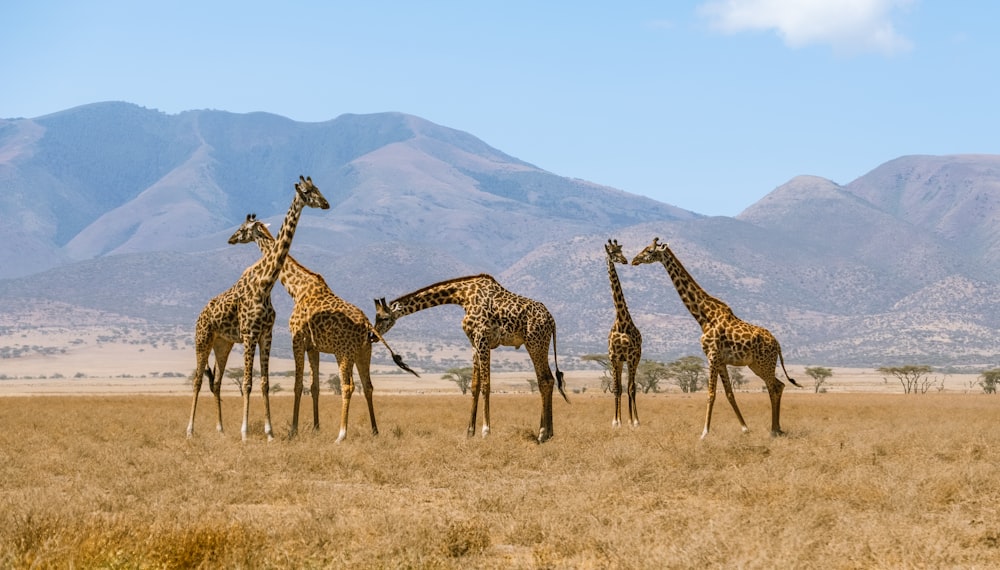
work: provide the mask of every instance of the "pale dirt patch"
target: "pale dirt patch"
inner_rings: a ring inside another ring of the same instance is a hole
[[[190,377],[194,367],[194,352],[189,343],[191,332],[181,329],[164,332],[154,339],[103,327],[45,328],[21,328],[16,326],[0,333],[0,348],[8,357],[0,358],[0,396],[43,394],[186,394],[191,392]],[[373,382],[377,393],[422,394],[461,394],[455,384],[441,378],[442,372],[418,369],[419,379],[390,365],[373,365]],[[503,348],[493,352],[492,393],[529,392],[528,379],[533,377],[526,351]],[[829,393],[867,392],[902,393],[901,385],[893,378],[886,379],[873,368],[831,368],[834,374],[822,387]],[[559,361],[566,377],[566,393],[600,392],[602,371],[566,369],[574,359],[563,354]],[[927,392],[978,393],[977,374],[945,374],[935,372],[936,385]],[[294,364],[290,358],[270,358],[270,382],[279,386],[276,396],[292,395]],[[433,347],[434,361],[461,362],[460,366],[471,366],[471,355],[468,347],[438,346]],[[804,373],[805,365],[787,365],[788,373],[804,387],[800,389],[789,386],[785,393],[813,393],[813,380]],[[323,355],[321,363],[321,393],[333,394],[325,382],[329,375],[338,372],[332,355]],[[409,361],[407,354],[429,354],[423,344],[393,340],[392,347]],[[743,376],[749,380],[740,391],[757,392],[764,389],[764,383],[745,368]],[[242,366],[242,346],[236,345],[227,364],[229,368]],[[236,382],[227,378],[223,385],[223,393],[239,394]],[[499,366],[523,368],[518,371],[496,370]],[[307,365],[305,383],[311,382]],[[674,386],[666,386],[667,391],[677,391]],[[376,346],[374,350],[384,352],[384,347]],[[207,384],[203,384],[203,393],[208,393]]]

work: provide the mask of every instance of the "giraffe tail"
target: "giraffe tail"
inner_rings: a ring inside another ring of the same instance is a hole
[[[369,335],[369,341],[373,343],[378,342],[382,342],[390,352],[393,362],[400,368],[412,374],[417,377],[420,377],[418,373],[408,366],[403,360],[401,356],[395,353],[384,338],[374,328],[370,326]]]
[[[216,375],[214,371],[213,372],[213,367],[206,366],[205,371],[204,369],[204,374],[208,380],[210,390],[215,391],[215,386],[214,384]]]
[[[786,377],[789,382],[797,387],[802,387],[796,380],[790,377],[785,367],[781,350],[780,346],[779,344],[778,350],[780,363],[783,371]]]
[[[555,368],[556,385],[559,392],[567,403],[570,403],[569,399],[564,390],[564,376],[563,372],[559,370],[558,365],[557,352],[556,333],[553,327],[552,342],[553,340],[553,353]]]

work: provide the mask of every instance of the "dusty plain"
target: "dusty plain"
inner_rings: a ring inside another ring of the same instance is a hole
[[[81,349],[0,359],[0,568],[328,568],[356,566],[372,568],[992,568],[1000,558],[1000,489],[995,480],[1000,460],[1000,396],[986,395],[972,384],[975,374],[938,374],[940,388],[909,396],[872,370],[835,369],[824,393],[788,388],[781,408],[785,438],[768,435],[768,401],[756,377],[736,397],[752,431],[743,435],[724,396],[716,402],[712,434],[700,440],[706,393],[639,394],[640,428],[611,429],[613,398],[600,390],[600,373],[564,366],[571,402],[554,401],[556,437],[541,446],[534,442],[540,414],[539,396],[528,391],[527,372],[499,372],[493,383],[491,436],[465,437],[471,398],[433,372],[416,379],[381,366],[374,379],[380,435],[372,436],[361,391],[352,402],[349,439],[335,445],[341,400],[323,385],[318,432],[306,411],[298,438],[287,438],[292,402],[289,360],[273,359],[275,442],[263,437],[261,394],[253,391],[249,442],[240,443],[240,396],[234,381],[223,383],[224,434],[216,433],[210,392],[202,390],[194,438],[186,438],[193,354],[189,348],[105,342],[98,348],[85,342]],[[791,366],[791,374],[805,381],[801,366]],[[324,378],[335,366],[324,359]]]

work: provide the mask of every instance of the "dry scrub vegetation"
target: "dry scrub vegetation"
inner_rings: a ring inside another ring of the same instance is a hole
[[[244,568],[277,567],[559,568],[990,567],[1000,558],[998,398],[981,395],[810,394],[788,390],[781,421],[789,436],[770,439],[766,394],[737,395],[753,432],[743,436],[724,400],[718,403],[711,436],[699,442],[705,394],[639,396],[642,428],[611,430],[612,401],[609,395],[576,395],[571,405],[555,402],[555,439],[541,446],[533,442],[539,419],[538,395],[498,395],[493,398],[493,434],[487,439],[463,437],[470,399],[456,396],[375,396],[382,435],[368,434],[362,399],[356,400],[348,441],[335,446],[339,399],[325,395],[321,407],[324,430],[266,444],[259,420],[247,445],[239,443],[239,398],[225,401],[226,435],[215,434],[210,400],[202,400],[194,439],[184,438],[189,398],[168,396],[17,397],[0,399],[0,568]],[[278,435],[286,434],[291,398],[272,399]],[[262,416],[259,395],[254,397],[253,418]]]

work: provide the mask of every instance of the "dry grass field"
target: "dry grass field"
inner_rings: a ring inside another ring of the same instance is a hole
[[[267,444],[262,433],[260,394],[254,394],[252,437],[246,445],[239,442],[239,397],[225,397],[226,435],[215,434],[212,407],[203,392],[195,437],[184,438],[190,397],[167,395],[20,396],[0,399],[0,568],[302,568],[358,566],[368,568],[836,568],[993,567],[1000,558],[1000,436],[997,429],[999,398],[980,394],[823,394],[788,390],[782,420],[787,437],[769,438],[767,394],[743,393],[736,395],[753,432],[743,436],[724,398],[717,402],[711,436],[699,441],[706,395],[639,395],[642,428],[611,430],[611,396],[590,392],[571,395],[572,404],[555,401],[555,438],[542,446],[533,442],[540,414],[537,394],[500,394],[493,397],[493,434],[486,439],[463,436],[471,399],[457,395],[381,395],[375,392],[381,435],[367,433],[363,397],[355,398],[348,440],[335,446],[339,398],[324,394],[321,406],[323,430],[286,441],[291,397],[272,398],[279,439]]]

